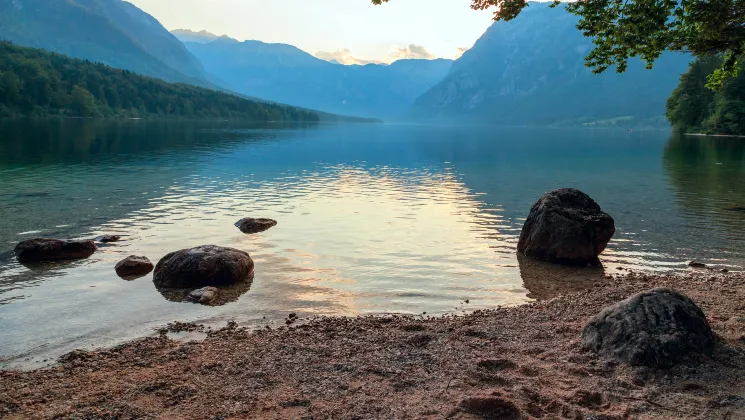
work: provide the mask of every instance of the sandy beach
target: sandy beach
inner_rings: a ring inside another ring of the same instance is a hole
[[[427,317],[393,316],[300,320],[280,329],[245,330],[233,324],[216,331],[208,331],[206,340],[185,342],[171,339],[165,334],[134,341],[118,347],[91,352],[77,351],[64,357],[53,367],[32,371],[3,371],[0,375],[0,415],[6,418],[163,418],[245,419],[488,418],[568,418],[579,419],[676,418],[737,419],[745,416],[745,275],[699,271],[677,276],[633,275],[608,279],[589,290],[517,307],[480,311],[465,316]],[[581,349],[578,338],[586,321],[604,307],[643,290],[667,286],[688,294],[704,311],[719,340],[712,357],[664,370],[628,366],[599,358]],[[200,326],[176,324],[170,330],[199,330]]]

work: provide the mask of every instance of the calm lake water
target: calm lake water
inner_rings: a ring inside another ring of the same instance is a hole
[[[107,345],[154,332],[153,328],[174,320],[222,323],[229,319],[251,325],[280,324],[290,311],[302,315],[350,315],[391,312],[439,314],[518,304],[589,284],[621,267],[652,271],[686,270],[686,260],[695,259],[736,269],[745,263],[745,139],[682,137],[659,131],[642,132],[375,125],[320,125],[307,127],[237,126],[226,124],[72,121],[42,122],[0,122],[0,357],[5,363],[38,362],[77,347]],[[514,246],[530,206],[545,191],[560,187],[577,187],[588,193],[616,220],[618,232],[602,258],[604,269],[561,269],[517,259]],[[154,288],[151,275],[131,282],[118,278],[112,267],[121,259],[132,254],[147,256],[154,262],[170,251],[205,244],[229,246],[248,251],[257,263],[254,284],[235,301],[216,308],[169,301]],[[11,251],[17,242],[34,237],[92,238],[100,234],[121,234],[125,240],[102,248],[87,261],[28,267],[16,262]],[[275,218],[280,224],[263,234],[243,235],[232,223],[245,216]]]

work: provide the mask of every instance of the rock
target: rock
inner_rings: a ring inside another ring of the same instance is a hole
[[[518,251],[532,258],[555,263],[577,265],[598,264],[598,257],[604,250],[615,232],[614,218],[601,211],[600,206],[587,195],[577,189],[565,188],[546,193],[534,204],[524,225],[518,244]]]
[[[132,255],[122,260],[116,264],[115,269],[116,273],[121,277],[126,277],[143,276],[148,274],[153,270],[154,266],[148,258],[143,256],[136,256]]]
[[[689,267],[696,268],[705,268],[708,266],[705,264],[700,262],[693,260],[695,261],[690,261],[688,264]]]
[[[465,398],[459,403],[458,408],[467,413],[474,414],[482,418],[492,419],[509,420],[514,419],[516,420],[521,418],[521,411],[513,402],[497,396],[485,396],[481,397],[469,397]]]
[[[95,238],[96,243],[97,242],[106,243],[116,242],[120,240],[122,236],[112,235],[103,235]]]
[[[157,287],[166,288],[196,288],[211,286],[227,285],[245,281],[253,274],[254,264],[248,253],[235,249],[209,245],[194,248],[181,250],[167,254],[158,263],[155,268],[153,280]]]
[[[21,242],[15,246],[14,252],[19,261],[24,262],[49,261],[82,259],[87,258],[96,251],[96,247],[93,241],[88,240],[78,241],[70,241],[54,239],[40,238],[36,238]]]
[[[208,304],[212,303],[216,299],[219,292],[218,288],[211,286],[206,287],[194,290],[188,294],[187,299],[193,302],[204,304]]]
[[[582,346],[603,356],[633,365],[640,365],[652,367],[668,367],[700,355],[709,355],[714,345],[714,336],[703,312],[689,297],[669,289],[656,289],[640,293],[607,308],[591,319],[582,332]]]
[[[252,234],[262,232],[267,230],[276,225],[277,225],[277,221],[271,219],[261,218],[244,218],[235,223],[235,226],[239,228],[242,232],[248,234]]]

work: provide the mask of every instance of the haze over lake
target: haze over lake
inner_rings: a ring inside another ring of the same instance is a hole
[[[737,234],[745,223],[744,143],[737,139],[680,137],[665,131],[640,131],[450,127],[403,125],[361,125],[259,126],[185,122],[29,121],[2,122],[5,137],[0,149],[0,327],[5,333],[0,345],[0,357],[34,356],[36,360],[84,345],[113,343],[152,332],[152,328],[173,320],[217,322],[230,318],[248,324],[281,320],[290,312],[308,315],[349,315],[391,312],[441,314],[523,303],[546,295],[542,265],[518,260],[514,252],[518,235],[532,203],[546,191],[571,185],[589,193],[616,221],[618,232],[601,258],[605,270],[563,269],[550,275],[577,278],[565,287],[580,287],[620,268],[651,271],[684,270],[689,259],[700,259],[723,266],[744,264],[745,238]],[[170,251],[204,244],[228,246],[248,251],[256,262],[256,274],[250,290],[237,291],[237,300],[216,308],[170,301],[155,289],[150,276],[129,282],[117,277],[112,267],[126,255],[146,255],[154,262]],[[37,236],[87,238],[101,234],[122,234],[124,241],[104,246],[88,260],[53,265],[23,266],[11,254],[16,242]],[[232,224],[242,217],[269,217],[278,220],[278,226],[258,235],[244,235]]]

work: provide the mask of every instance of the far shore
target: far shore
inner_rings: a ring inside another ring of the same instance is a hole
[[[598,419],[650,418],[703,419],[745,418],[745,280],[745,274],[698,270],[682,275],[633,275],[601,278],[591,289],[517,307],[480,311],[464,316],[376,316],[303,320],[284,328],[249,330],[232,324],[214,332],[197,325],[177,324],[169,326],[169,331],[204,330],[206,337],[203,341],[180,341],[169,339],[165,329],[161,336],[136,340],[114,348],[92,351],[78,350],[63,357],[57,365],[33,371],[0,370],[0,415],[10,419],[43,418],[98,418],[323,419],[413,418]],[[581,349],[578,336],[589,318],[605,307],[643,290],[667,286],[687,294],[701,307],[719,339],[712,357],[664,370],[629,366],[602,359]]]
[[[716,134],[696,133],[684,133],[684,135],[689,136],[713,137],[719,137],[738,138],[745,138],[745,135],[736,135]]]

